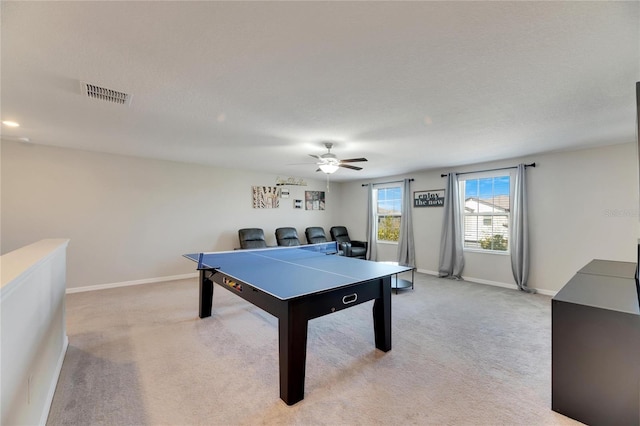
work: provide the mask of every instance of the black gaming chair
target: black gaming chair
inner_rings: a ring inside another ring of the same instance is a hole
[[[338,242],[339,248],[343,252],[345,256],[365,259],[367,250],[367,242],[351,240],[345,226],[335,226],[330,229],[330,233],[332,240]]]

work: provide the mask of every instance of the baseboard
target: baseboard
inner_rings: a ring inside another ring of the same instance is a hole
[[[437,271],[434,271],[422,269],[416,269],[416,272],[422,273],[430,275],[437,276],[439,275]]]
[[[198,276],[197,272],[193,273],[170,276],[161,277],[137,280],[122,282],[96,285],[81,287],[66,288],[66,294],[107,289],[137,285],[170,281],[194,278]]]
[[[547,290],[543,289],[536,289],[537,293],[539,294],[548,296],[553,297],[557,294],[558,291]]]
[[[482,284],[505,288],[516,290],[519,288],[514,284],[506,283],[505,283],[488,280],[481,279],[472,277],[468,277],[464,276],[462,278],[466,281]]]
[[[463,280],[476,283],[517,290],[518,288],[515,284],[505,283],[482,279],[471,277],[462,276]],[[554,297],[556,295],[557,291],[548,290],[542,289],[535,289],[538,294]],[[437,276],[439,275],[437,271],[424,270],[422,269],[417,269],[417,272],[424,273],[430,275]]]
[[[63,347],[59,356],[52,381],[51,381],[44,406],[40,418],[39,425],[46,425],[46,424],[59,379],[69,342],[68,336],[65,333],[63,341]]]

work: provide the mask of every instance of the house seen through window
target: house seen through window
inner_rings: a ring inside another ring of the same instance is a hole
[[[478,178],[471,177],[460,181],[460,193],[463,198],[462,203],[464,234],[464,248],[473,250],[507,252],[509,251],[510,231],[509,227],[510,217],[510,176],[502,171],[502,174]]]
[[[383,187],[376,189],[376,203],[377,207],[376,211],[377,219],[377,240],[387,242],[398,242],[399,238],[401,214],[402,196],[402,191],[401,187]]]

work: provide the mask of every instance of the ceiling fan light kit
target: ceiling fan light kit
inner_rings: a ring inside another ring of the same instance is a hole
[[[326,163],[324,164],[320,164],[319,167],[321,171],[327,174],[331,174],[335,172],[340,168],[337,164],[330,163]]]
[[[330,152],[331,148],[333,147],[333,143],[325,142],[324,144],[328,152],[320,156],[312,154],[309,155],[319,160],[316,164],[320,167],[315,171],[321,171],[327,174],[331,174],[336,172],[340,167],[347,168],[354,170],[362,170],[362,167],[352,166],[344,163],[362,162],[368,160],[365,158],[358,158],[341,160],[337,159],[336,155]]]

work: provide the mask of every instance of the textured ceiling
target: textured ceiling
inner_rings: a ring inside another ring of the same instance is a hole
[[[271,172],[282,176],[319,177],[311,154],[324,154],[323,141],[332,141],[337,158],[368,157],[362,171],[342,169],[332,176],[333,181],[377,177],[569,149],[635,141],[635,82],[640,80],[640,2],[71,2],[1,2],[1,119],[21,122],[20,129],[1,128],[3,139],[29,137],[31,143]],[[132,94],[131,106],[104,103],[81,96],[80,80]]]

